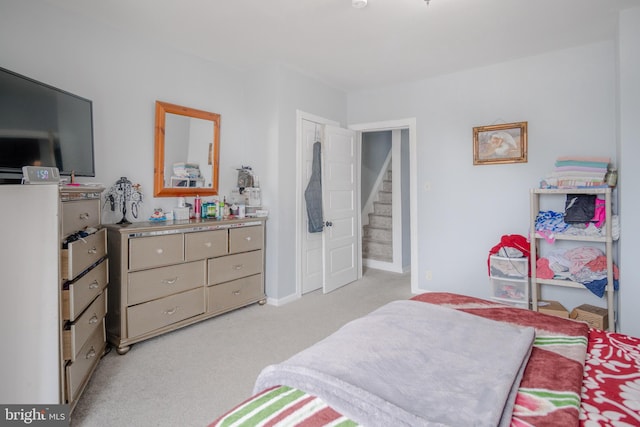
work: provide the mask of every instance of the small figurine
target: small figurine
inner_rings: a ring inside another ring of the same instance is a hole
[[[149,220],[152,221],[165,221],[166,219],[166,217],[162,209],[161,208],[157,208],[153,211],[155,212],[150,216]]]

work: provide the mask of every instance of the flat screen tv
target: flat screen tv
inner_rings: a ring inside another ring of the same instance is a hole
[[[67,176],[72,175],[90,177],[95,177],[93,140],[92,101],[8,70],[0,68],[0,183],[17,183],[22,179],[22,166],[46,166],[57,167],[62,175]]]

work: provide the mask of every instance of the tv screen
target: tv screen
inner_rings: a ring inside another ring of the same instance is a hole
[[[7,182],[22,178],[22,166],[46,166],[57,167],[62,175],[95,176],[93,144],[92,101],[18,74],[0,67],[0,180]]]

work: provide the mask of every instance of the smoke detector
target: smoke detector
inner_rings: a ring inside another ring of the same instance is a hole
[[[367,6],[368,0],[352,0],[352,6],[355,8],[363,8]]]

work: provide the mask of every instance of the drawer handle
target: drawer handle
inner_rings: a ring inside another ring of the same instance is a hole
[[[240,295],[241,291],[240,290],[237,290],[232,292],[233,294],[233,295],[237,296]]]
[[[96,356],[96,352],[93,345],[87,353],[85,357],[86,359],[90,359]]]
[[[91,318],[88,323],[90,324],[94,324],[98,322],[98,318],[96,314],[94,314]]]
[[[238,265],[233,265],[232,268],[236,270],[241,270],[243,268],[243,264],[236,264]]]
[[[172,285],[176,283],[178,279],[178,277],[175,277],[171,279],[162,279],[161,282],[165,284]]]
[[[158,248],[156,251],[158,255],[159,253],[159,255],[162,254],[164,252],[162,248]]]
[[[90,218],[90,214],[87,212],[80,214],[79,217],[80,220],[86,220]]]
[[[205,247],[210,248],[212,247],[212,242],[206,242],[204,245]]]
[[[246,236],[248,237],[245,237],[245,240],[249,242],[250,241],[252,240],[250,236]]]
[[[94,280],[93,282],[89,284],[88,288],[91,289],[95,289],[99,287],[99,284],[97,280]]]
[[[90,254],[95,254],[97,253],[97,249],[98,248],[94,247],[92,248],[87,251],[89,255]]]
[[[178,309],[178,307],[177,306],[170,309],[163,311],[163,314],[171,316],[172,315],[176,313]]]

